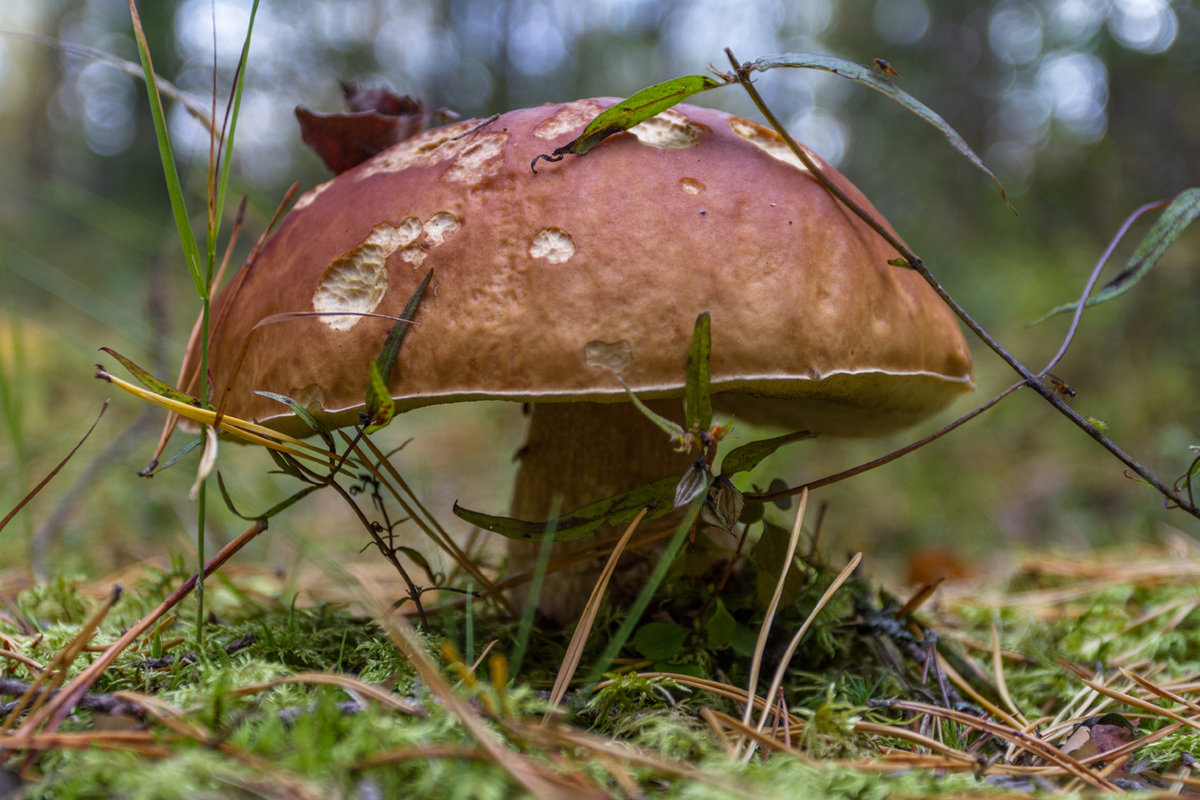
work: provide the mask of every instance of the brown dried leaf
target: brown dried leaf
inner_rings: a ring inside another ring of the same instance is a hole
[[[303,141],[315,151],[330,170],[339,174],[397,143],[406,140],[423,130],[429,119],[429,111],[423,103],[406,95],[400,96],[383,87],[360,87],[350,82],[341,82],[349,112],[324,114],[299,106],[295,109]]]

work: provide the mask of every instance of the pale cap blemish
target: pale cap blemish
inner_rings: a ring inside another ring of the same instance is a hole
[[[679,180],[681,190],[686,194],[697,195],[703,192],[706,188],[704,183],[696,179],[686,177]]]
[[[424,224],[423,230],[430,245],[434,246],[438,245],[456,233],[461,226],[457,217],[449,212],[437,212]]]
[[[402,260],[416,268],[420,266],[428,256],[428,252],[419,245],[413,245],[400,250],[400,257]]]
[[[331,180],[317,186],[300,196],[293,206],[292,211],[301,210],[309,205],[325,190],[334,182]]]
[[[682,113],[675,109],[668,109],[628,129],[642,144],[657,148],[685,148],[694,145],[699,139],[701,127],[693,123]]]
[[[414,237],[411,226],[402,222],[398,227],[382,222],[355,248],[332,261],[319,280],[312,296],[312,309],[325,315],[317,318],[335,331],[345,331],[354,327],[361,319],[359,315],[372,312],[384,296],[388,283],[386,259],[398,249],[411,242]],[[344,315],[329,312],[351,312]]]
[[[739,117],[731,117],[729,121],[732,132],[744,138],[774,158],[784,162],[798,169],[807,171],[807,169],[776,133],[769,128]]]
[[[601,367],[619,373],[632,362],[632,348],[628,341],[622,340],[614,342],[607,342],[596,340],[587,343],[583,349],[587,365]]]
[[[414,216],[410,216],[403,219],[397,227],[401,240],[399,246],[405,247],[416,241],[423,231],[422,225],[420,219]]]
[[[533,258],[543,258],[554,264],[564,263],[574,255],[576,249],[573,239],[568,232],[562,229],[552,227],[540,231],[534,238],[529,247],[529,255]]]
[[[533,129],[534,136],[541,139],[554,139],[584,127],[603,110],[603,106],[593,100],[580,100],[565,105],[556,111],[553,115],[542,122]]]
[[[423,132],[384,151],[366,162],[356,178],[360,180],[381,173],[397,172],[415,166],[430,166],[456,157],[468,147],[472,140],[466,134],[480,123],[476,120],[468,120]]]
[[[504,165],[504,149],[509,136],[507,132],[478,134],[469,146],[465,148],[443,174],[443,178],[450,182],[465,185],[474,185],[498,173]]]

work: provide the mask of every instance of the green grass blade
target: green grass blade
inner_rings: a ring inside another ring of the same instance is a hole
[[[629,609],[616,633],[612,636],[601,655],[594,664],[588,678],[585,683],[589,686],[598,682],[630,637],[679,552],[703,505],[706,493],[703,493],[690,505],[686,514],[635,601]]]
[[[538,606],[552,553],[552,547],[556,532],[556,521],[561,512],[561,496],[553,501],[551,509],[551,519],[546,525],[541,538],[538,557],[520,620],[509,665],[511,680],[515,681],[520,672],[533,630]]]
[[[224,152],[221,158],[219,174],[216,185],[216,195],[212,226],[209,232],[208,246],[210,266],[215,260],[216,237],[224,207],[232,161],[234,141],[245,80],[245,71],[259,0],[254,0],[250,11],[249,20],[230,101],[228,130],[224,137]]]
[[[207,296],[199,249],[190,222],[167,128],[166,120],[146,38],[134,0],[129,0],[130,12],[139,54],[145,77],[146,86],[170,202],[185,258],[198,295],[203,298]]]
[[[721,474],[728,477],[738,473],[752,470],[764,459],[771,455],[780,447],[794,442],[816,437],[817,434],[806,431],[800,431],[781,436],[749,443],[732,450],[723,457],[721,463]]]
[[[828,55],[804,53],[786,53],[761,57],[750,64],[751,70],[760,71],[783,68],[803,68],[824,70],[856,81],[884,94],[941,131],[950,144],[993,181],[1006,205],[1015,212],[1000,181],[966,142],[949,124],[945,119],[921,102],[894,84],[891,78],[872,69],[847,60]]]

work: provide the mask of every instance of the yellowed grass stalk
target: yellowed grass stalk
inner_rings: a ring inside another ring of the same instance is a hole
[[[339,457],[337,453],[323,449],[305,441],[284,434],[262,425],[222,414],[219,429],[253,444],[258,444],[290,455],[299,459],[313,461],[323,464],[330,464]],[[212,426],[216,419],[216,412],[166,397],[123,380],[100,368],[96,376],[131,394],[203,425]],[[357,467],[357,463],[347,460],[346,466]]]
[[[410,663],[420,679],[443,707],[461,723],[465,732],[477,742],[491,762],[505,771],[531,796],[553,800],[601,800],[609,795],[593,787],[580,785],[577,781],[545,771],[520,753],[506,746],[471,706],[457,696],[441,672],[428,655],[410,622],[402,615],[393,612],[380,591],[360,580],[363,604],[371,610],[393,642]]]
[[[762,658],[784,587],[787,575],[792,565],[807,504],[808,492],[806,487],[799,496],[798,507],[791,532],[785,558],[778,581],[765,615],[757,640],[749,671],[747,697],[754,697],[762,662]],[[742,724],[749,726],[752,717],[753,705],[748,699],[743,713]]]
[[[602,600],[617,564],[629,541],[648,512],[649,508],[643,508],[629,525],[614,547],[601,573],[593,587],[592,592],[577,624],[556,677],[549,699],[550,705],[555,708],[560,704],[577,669]],[[548,722],[553,712],[549,712],[542,722]]]
[[[1027,733],[969,714],[933,705],[908,701],[896,701],[889,704],[891,708],[943,718],[1021,746],[1045,760],[1066,769],[1069,773],[1095,788],[1116,792],[1119,787],[1089,770],[1079,761],[1064,753],[1056,747]]]
[[[806,619],[794,635],[777,667],[766,697],[774,697],[781,685],[792,657],[800,642],[819,614],[858,566],[862,558],[862,553],[856,553],[826,590]],[[761,732],[764,728],[772,710],[768,708],[764,709],[756,729]]]

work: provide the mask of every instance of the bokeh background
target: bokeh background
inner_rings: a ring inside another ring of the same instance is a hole
[[[1035,369],[1057,350],[1067,319],[1027,326],[1051,307],[1075,297],[1108,240],[1132,209],[1200,183],[1200,8],[1184,0],[1000,0],[966,3],[943,0],[411,0],[264,0],[256,20],[237,139],[232,191],[249,199],[242,249],[260,232],[291,181],[308,189],[328,176],[300,141],[292,108],[340,109],[339,78],[389,86],[466,117],[589,95],[626,95],[653,82],[727,65],[724,46],[744,60],[782,51],[824,52],[866,63],[883,57],[899,71],[898,84],[942,114],[998,173],[1020,215],[1007,211],[990,181],[951,150],[937,132],[875,92],[828,74],[788,69],[759,77],[760,89],[790,129],[857,182],[975,318]],[[167,377],[174,376],[197,303],[172,224],[143,86],[118,63],[137,63],[126,0],[3,0],[0,17],[0,512],[6,512],[67,453],[109,396],[114,402],[95,433],[57,478],[0,535],[0,568],[99,575],[140,559],[189,551],[197,515],[186,497],[195,459],[150,480],[137,477],[152,448],[161,416],[91,377],[99,345],[109,345]],[[1085,556],[1089,547],[1200,531],[1197,521],[1175,512],[1033,394],[1025,391],[941,442],[885,468],[825,490],[825,545],[833,553],[866,548],[868,570],[894,581],[916,548],[944,547],[974,571],[1005,562],[1020,543]],[[1118,301],[1091,311],[1058,374],[1076,389],[1075,407],[1108,423],[1112,437],[1168,481],[1184,472],[1200,439],[1200,231],[1188,231],[1142,285]],[[453,499],[483,510],[503,512],[524,423],[518,406],[436,408],[408,415],[383,436],[404,473],[449,528],[464,530],[448,510]],[[226,98],[251,5],[243,0],[144,1],[140,10],[159,73],[207,109],[212,90],[215,42],[218,97]],[[289,571],[312,545],[341,558],[354,559],[366,538],[337,498],[315,498],[285,514],[250,555]],[[753,476],[763,486],[776,477],[793,484],[866,461],[970,409],[968,399],[918,432],[873,442],[820,441],[797,446]],[[221,465],[245,511],[261,511],[295,487],[272,477],[264,454],[226,446]],[[179,103],[169,103],[170,123],[197,227],[203,227],[207,137]],[[1011,382],[1013,375],[981,346],[975,346],[979,403]],[[727,86],[698,100],[756,118],[741,90]],[[216,502],[211,518],[217,543],[245,527]],[[1112,275],[1150,225],[1144,221],[1119,251]],[[739,425],[735,442],[764,434]]]

